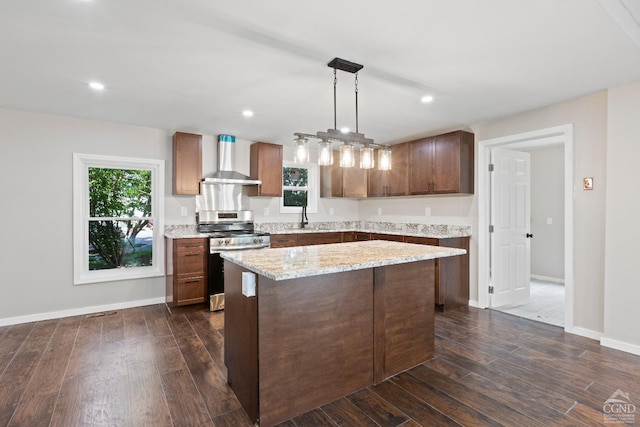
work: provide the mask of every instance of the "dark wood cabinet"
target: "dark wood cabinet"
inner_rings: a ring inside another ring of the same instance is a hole
[[[173,239],[167,239],[166,252],[166,302],[175,306],[193,304],[205,302],[207,297],[207,239],[203,238]]]
[[[200,135],[181,132],[176,132],[173,137],[173,149],[172,154],[173,174],[172,178],[173,190],[173,195],[198,195],[200,191],[199,186],[202,179],[202,136]]]
[[[260,142],[250,145],[250,178],[262,180],[262,184],[248,188],[248,194],[251,196],[259,196],[282,197],[282,178],[283,156],[283,149],[282,145]]]
[[[355,241],[364,241],[371,240],[371,233],[363,232],[355,232]]]
[[[451,194],[460,193],[473,194],[474,190],[474,135],[464,131],[457,131],[409,142],[409,194],[414,195],[437,194]]]
[[[298,246],[303,246],[325,244],[338,243],[342,243],[342,232],[320,232],[318,233],[303,233],[297,234],[297,242]]]
[[[359,168],[359,152],[355,149],[355,166],[350,168],[341,168],[337,158],[332,166],[320,166],[320,197],[327,197],[362,198],[367,197],[367,170]]]
[[[456,307],[468,305],[469,299],[469,247],[470,237],[464,237],[439,239],[413,236],[405,236],[405,243],[411,243],[458,248],[465,249],[467,253],[459,256],[440,258],[436,260],[435,271],[435,302],[438,309],[442,311]]]
[[[271,234],[270,238],[271,244],[270,242],[271,248],[277,248],[297,246],[297,238],[296,234]]]
[[[405,196],[409,194],[408,185],[408,142],[391,146],[392,160],[392,166],[391,170],[385,171],[381,171],[376,168],[370,169],[368,173],[368,197]],[[376,159],[377,155],[378,150],[376,150]]]
[[[389,234],[379,233],[371,233],[370,241],[371,240],[381,240],[392,241],[403,242],[404,240],[404,236],[402,235]]]

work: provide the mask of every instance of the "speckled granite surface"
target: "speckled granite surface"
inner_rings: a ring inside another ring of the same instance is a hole
[[[440,247],[385,241],[356,242],[287,248],[265,249],[221,253],[222,257],[258,274],[274,280],[282,280],[376,267],[460,255],[467,252],[462,249]]]
[[[334,222],[312,222],[304,229],[300,229],[298,223],[285,222],[269,223],[255,223],[256,231],[278,234],[323,232],[338,231],[353,231],[370,232],[438,238],[467,237],[471,236],[471,226],[436,224],[403,223],[360,221],[336,221]],[[199,233],[195,225],[166,225],[165,230],[165,236],[171,238],[192,238],[196,237],[207,238],[207,234]]]

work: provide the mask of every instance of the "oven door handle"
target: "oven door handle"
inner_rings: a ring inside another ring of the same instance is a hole
[[[218,247],[210,248],[210,253],[217,253],[229,251],[237,251],[253,249],[259,249],[268,248],[271,246],[263,244],[259,244],[261,245],[247,245],[235,247],[223,247],[225,248]]]

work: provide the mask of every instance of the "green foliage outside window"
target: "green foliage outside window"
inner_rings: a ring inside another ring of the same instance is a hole
[[[308,206],[308,169],[304,168],[283,167],[283,206]],[[295,187],[300,187],[300,189],[296,189]]]
[[[89,167],[89,209],[90,213],[89,226],[89,270],[94,270],[146,266],[152,265],[152,229],[153,223],[151,217],[151,170],[133,170]]]

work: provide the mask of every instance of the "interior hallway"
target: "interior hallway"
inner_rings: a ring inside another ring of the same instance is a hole
[[[531,281],[531,291],[530,298],[522,303],[505,305],[494,309],[501,312],[557,326],[564,327],[564,306],[565,290],[563,284],[533,279]]]

